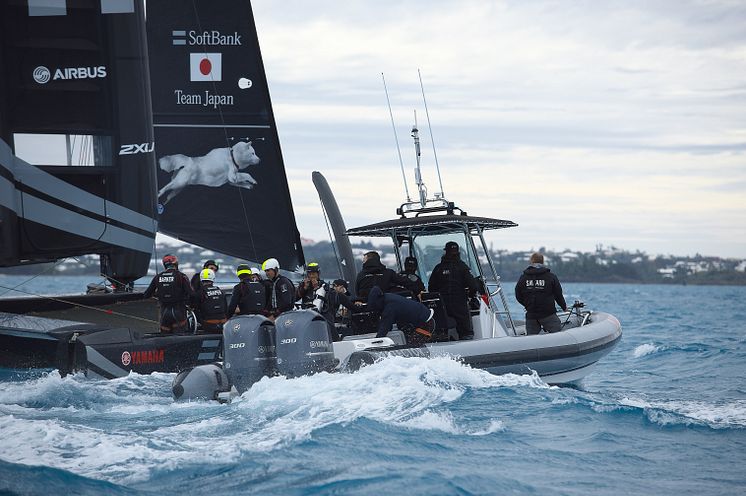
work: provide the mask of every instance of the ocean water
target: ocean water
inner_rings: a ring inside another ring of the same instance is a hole
[[[265,378],[230,405],[207,402],[175,403],[169,394],[173,374],[137,375],[110,381],[90,380],[80,375],[62,378],[55,372],[0,371],[0,493],[21,494],[413,494],[745,494],[746,483],[746,287],[719,287],[565,284],[567,300],[583,299],[588,307],[613,313],[623,322],[624,339],[577,388],[548,386],[536,375],[495,376],[448,359],[391,358],[351,374],[325,374],[295,379]],[[49,293],[73,282],[71,277],[46,290],[41,285],[27,291]],[[0,277],[0,285],[10,286],[10,279]]]

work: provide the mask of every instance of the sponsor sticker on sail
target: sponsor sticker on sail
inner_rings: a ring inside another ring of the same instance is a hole
[[[190,53],[190,81],[222,81],[222,66],[221,53]]]

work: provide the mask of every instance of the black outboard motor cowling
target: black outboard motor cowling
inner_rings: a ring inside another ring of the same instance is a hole
[[[259,315],[240,315],[229,319],[223,326],[224,362],[223,367],[231,383],[237,390],[240,395],[263,377],[275,375],[276,354],[274,325],[271,320]]]
[[[275,324],[277,351],[277,369],[278,373],[287,377],[297,377],[323,371],[331,371],[338,365],[338,361],[334,356],[332,341],[327,322],[320,314],[313,310],[295,310],[286,312],[277,317]]]

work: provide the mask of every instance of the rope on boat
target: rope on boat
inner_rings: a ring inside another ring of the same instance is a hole
[[[0,286],[1,287],[7,290],[2,293],[0,293],[0,297],[12,291],[16,291],[18,287],[22,286],[36,278],[52,270],[62,263],[68,259],[66,258],[59,260],[49,267],[35,275],[11,288],[4,286]],[[18,292],[23,292],[22,290]]]
[[[109,309],[105,309],[79,303],[50,296],[43,295],[8,287],[0,284],[0,288],[20,292],[28,295],[53,301],[59,302],[73,306],[92,310],[110,315],[124,317],[150,323],[159,324],[157,321],[145,318],[119,312]]]

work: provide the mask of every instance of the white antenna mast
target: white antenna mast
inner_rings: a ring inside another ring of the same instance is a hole
[[[417,125],[417,121],[416,110],[414,112],[414,118],[415,122],[412,128],[412,132],[411,136],[414,138],[414,142],[416,157],[415,180],[418,188],[420,203],[423,208],[425,207],[427,200],[427,190],[423,181],[422,181],[420,164],[421,154],[420,143]]]
[[[440,197],[444,199],[444,193],[437,155],[437,154],[433,136],[427,104],[425,96],[424,88],[420,71],[418,67],[418,75],[421,87],[424,105],[426,112],[426,114],[431,141],[438,177],[440,189]]]
[[[384,74],[382,71],[382,79],[386,96],[387,101],[392,125],[392,129],[394,134],[398,156],[399,160],[406,194],[407,202],[411,202],[411,198],[408,189],[400,147],[397,135],[390,103],[389,96],[386,85],[385,80]]]

